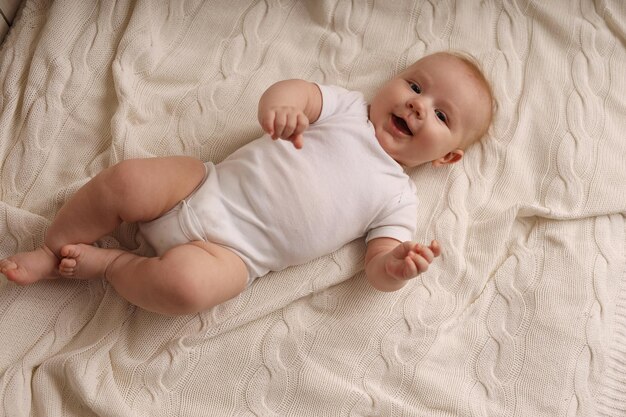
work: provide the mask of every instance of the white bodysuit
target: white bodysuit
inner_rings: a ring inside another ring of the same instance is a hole
[[[399,164],[384,151],[376,139],[373,127],[368,119],[367,105],[362,94],[331,86],[319,86],[322,93],[323,105],[319,119],[304,132],[304,147],[298,151],[289,141],[274,141],[267,134],[239,149],[219,164],[205,163],[207,174],[204,183],[174,209],[154,221],[140,224],[140,230],[159,255],[172,247],[195,240],[209,241],[229,248],[241,257],[249,271],[249,284],[254,278],[331,253],[354,239],[365,236],[367,241],[380,237],[389,237],[402,241],[411,240],[415,230],[417,203],[415,186]]]

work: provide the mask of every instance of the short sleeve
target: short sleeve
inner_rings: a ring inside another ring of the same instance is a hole
[[[364,97],[360,92],[347,90],[347,89],[337,86],[316,84],[321,92],[322,98],[322,108],[320,114],[316,123],[337,114],[344,116],[351,114],[367,117],[367,109],[365,103]]]
[[[397,195],[390,201],[386,207],[374,221],[371,225],[366,237],[366,242],[376,238],[386,237],[395,239],[401,242],[413,240],[416,229],[416,221],[418,198],[417,200],[416,187],[409,178],[407,185],[402,192]]]

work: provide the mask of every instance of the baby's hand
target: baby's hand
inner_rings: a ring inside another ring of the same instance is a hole
[[[290,106],[279,106],[268,109],[259,115],[259,121],[264,131],[270,135],[275,140],[280,138],[291,141],[296,149],[301,149],[303,145],[303,138],[302,134],[309,126],[309,119],[302,111]]]
[[[441,250],[437,241],[433,240],[429,246],[425,246],[421,244],[408,241],[401,243],[395,248],[387,254],[387,258],[385,262],[385,271],[392,277],[401,280],[409,280],[426,271],[434,258],[441,254]]]

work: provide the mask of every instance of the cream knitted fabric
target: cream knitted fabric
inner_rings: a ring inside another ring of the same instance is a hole
[[[418,187],[421,204],[416,215],[419,242],[437,238],[445,251],[428,272],[399,292],[384,295],[371,289],[362,276],[364,243],[360,240],[308,264],[263,277],[236,299],[198,316],[166,318],[132,307],[102,282],[64,281],[44,282],[28,287],[0,283],[0,416],[323,416],[626,416],[626,181],[626,6],[620,0],[488,1],[228,1],[27,1],[0,51],[0,257],[41,245],[46,228],[63,202],[98,171],[122,159],[184,153],[217,163],[262,132],[256,121],[256,102],[265,88],[279,79],[298,78],[360,90],[370,97],[380,83],[422,55],[444,49],[467,50],[482,62],[499,103],[489,138],[468,150],[462,162],[450,168],[421,167],[410,172]],[[146,250],[134,227],[127,225],[100,243]]]

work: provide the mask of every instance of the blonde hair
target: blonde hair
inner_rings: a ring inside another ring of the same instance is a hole
[[[480,139],[486,134],[490,127],[497,109],[497,105],[491,84],[485,75],[481,63],[473,56],[465,51],[451,50],[449,51],[443,51],[438,53],[450,55],[462,61],[470,71],[476,78],[479,83],[483,88],[487,95],[490,103],[490,111],[486,125],[479,133],[476,137],[467,139],[466,146]]]

